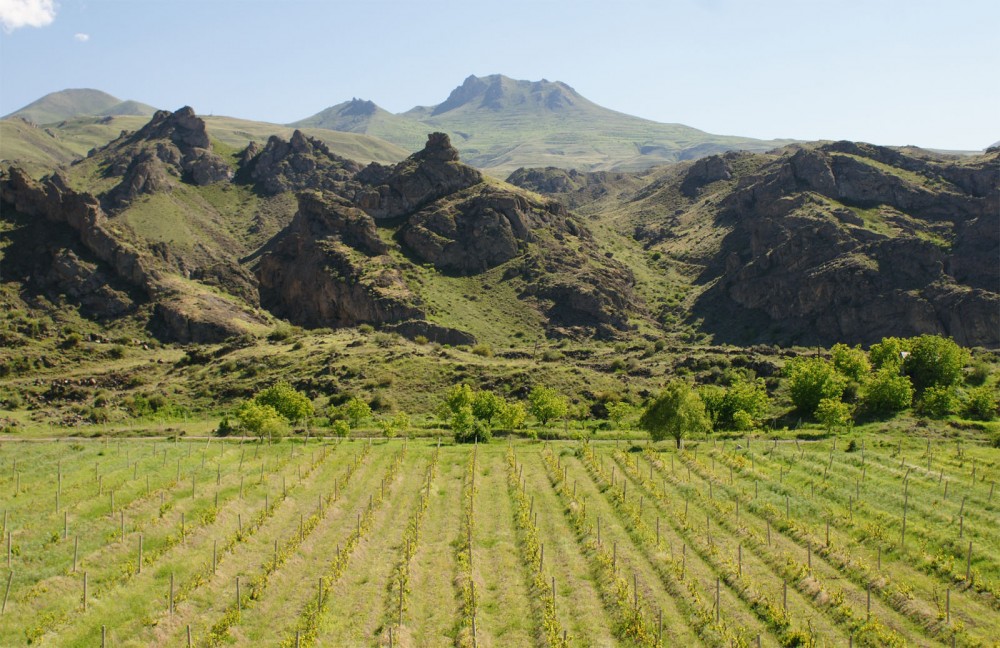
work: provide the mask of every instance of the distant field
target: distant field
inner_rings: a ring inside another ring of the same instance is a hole
[[[270,446],[217,440],[74,440],[0,443],[0,505],[4,509],[0,645],[119,646],[296,645],[348,646],[741,645],[995,645],[1000,633],[1000,493],[994,493],[999,451],[954,441],[874,440],[849,448],[840,442],[700,442],[679,453],[671,447],[609,442],[495,443],[474,448],[427,440],[288,441]]]

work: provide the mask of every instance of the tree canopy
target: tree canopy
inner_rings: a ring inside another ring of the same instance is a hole
[[[648,404],[640,419],[640,426],[649,432],[652,439],[657,442],[672,437],[680,449],[684,437],[697,433],[706,433],[712,430],[711,422],[706,412],[704,404],[695,390],[685,382],[676,380],[669,383],[657,398]]]

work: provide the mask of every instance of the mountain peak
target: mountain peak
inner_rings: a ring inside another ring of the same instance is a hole
[[[472,75],[468,76],[459,87],[455,88],[444,102],[433,108],[432,117],[457,110],[470,111],[486,110],[496,112],[513,108],[533,112],[554,112],[569,108],[586,101],[572,88],[566,84],[558,81],[552,82],[545,79],[538,81],[517,80],[500,74],[494,74],[483,77]]]
[[[153,107],[131,100],[124,101],[103,91],[88,88],[66,89],[48,94],[5,117],[19,117],[37,124],[48,124],[83,116],[100,116],[131,115],[150,116],[156,111]]]

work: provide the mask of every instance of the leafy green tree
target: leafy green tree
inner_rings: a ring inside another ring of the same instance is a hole
[[[331,426],[331,430],[334,435],[342,438],[346,437],[350,434],[351,426],[346,420],[341,419],[333,422]]]
[[[261,404],[255,400],[249,400],[242,403],[236,411],[234,415],[241,429],[260,438],[273,438],[282,436],[287,420],[271,405]]]
[[[988,385],[984,385],[968,390],[967,397],[963,409],[963,413],[970,418],[986,421],[992,420],[996,417],[998,408],[998,402],[997,393],[994,388]]]
[[[635,415],[635,407],[626,401],[611,402],[605,406],[607,411],[609,420],[614,424],[616,429],[622,430],[629,429],[630,425],[630,419]]]
[[[754,429],[756,422],[752,416],[744,410],[737,410],[732,417],[732,429],[740,431],[748,431]]]
[[[818,405],[815,413],[816,419],[825,426],[829,432],[836,428],[848,426],[852,422],[850,406],[838,399],[830,398],[823,398]]]
[[[487,390],[481,390],[474,393],[471,403],[472,412],[476,418],[484,421],[487,426],[491,426],[493,419],[499,415],[503,410],[506,404],[505,399],[491,391]]]
[[[942,419],[958,411],[959,402],[954,388],[950,386],[933,386],[925,389],[917,404],[917,408],[920,413],[934,419]]]
[[[711,422],[706,412],[704,404],[696,391],[683,381],[676,380],[669,383],[658,397],[648,404],[639,421],[640,426],[649,432],[652,439],[658,441],[673,437],[679,449],[682,445],[682,438],[697,433],[706,433],[712,430]]]
[[[460,385],[454,385],[447,393],[439,411],[439,417],[445,420],[450,420],[452,416],[465,407],[471,407],[474,396],[473,390],[465,383]]]
[[[907,409],[912,404],[913,390],[910,380],[907,376],[898,375],[893,368],[886,367],[875,372],[866,384],[863,395],[863,404],[870,413],[877,415],[889,415]]]
[[[290,422],[294,424],[313,415],[314,409],[312,402],[305,394],[294,389],[289,383],[281,381],[260,392],[255,396],[255,400],[262,405],[269,405]]]
[[[764,379],[758,378],[754,380],[737,380],[726,390],[723,400],[719,419],[719,423],[724,426],[731,426],[735,429],[742,430],[753,429],[768,413],[771,406]],[[741,421],[737,422],[737,415],[742,411],[746,416],[740,416]],[[749,417],[749,426],[746,425]]]
[[[704,404],[707,414],[714,425],[720,425],[720,417],[722,417],[726,393],[725,388],[715,385],[706,385],[698,388],[698,393]]]
[[[554,390],[537,384],[529,394],[529,411],[544,427],[549,420],[561,418],[567,414],[568,404],[564,397]]]
[[[910,351],[903,363],[903,372],[909,375],[916,390],[921,391],[929,387],[954,385],[961,379],[963,367],[970,361],[969,351],[961,347],[951,339],[935,335],[923,335],[910,340]]]
[[[787,370],[790,395],[793,402],[799,412],[811,416],[815,413],[820,401],[825,398],[840,400],[846,385],[846,379],[837,372],[832,364],[820,358],[797,358],[791,362]]]
[[[349,422],[351,428],[355,428],[359,425],[361,421],[371,417],[372,413],[371,407],[365,401],[358,397],[354,397],[341,407],[341,412]]]
[[[852,348],[844,344],[835,344],[831,349],[832,360],[834,367],[840,374],[857,383],[863,383],[872,369],[867,354],[858,345]]]
[[[472,411],[471,405],[463,405],[451,417],[449,424],[454,434],[456,443],[489,442],[492,437],[492,433],[489,427],[481,420],[476,418]]]
[[[909,353],[910,349],[910,340],[893,337],[886,337],[871,347],[869,351],[869,357],[874,369],[892,369],[898,372],[901,368],[903,363],[904,353]]]
[[[502,430],[513,430],[520,429],[524,425],[527,415],[524,405],[520,402],[507,402],[498,416],[498,424]]]

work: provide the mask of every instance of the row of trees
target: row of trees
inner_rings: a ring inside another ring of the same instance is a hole
[[[799,415],[819,421],[831,429],[852,424],[856,418],[884,418],[914,406],[923,416],[942,417],[959,412],[971,418],[991,419],[997,414],[996,388],[987,381],[988,371],[975,370],[965,377],[971,354],[948,338],[928,335],[906,339],[887,337],[866,352],[859,346],[833,345],[828,357],[801,357],[788,362],[785,371],[787,394]],[[658,396],[649,400],[641,410],[638,423],[657,440],[672,438],[678,442],[686,435],[718,429],[748,431],[762,426],[772,413],[772,403],[765,381],[748,375],[737,376],[728,386],[706,385],[697,388],[683,380],[672,380]],[[542,427],[568,416],[571,410],[567,397],[543,385],[535,385],[525,402],[510,400],[488,389],[475,390],[465,383],[449,388],[436,414],[460,442],[488,441],[496,430],[521,430],[530,414]],[[288,427],[309,419],[316,413],[310,398],[281,381],[242,403],[220,427],[220,434],[236,430],[262,437],[280,436]],[[395,436],[411,428],[410,417],[401,412],[374,417],[370,404],[356,396],[328,411],[332,433],[343,437],[370,418],[386,436]],[[605,403],[607,415],[618,429],[626,428],[638,412],[633,405],[621,399]]]

